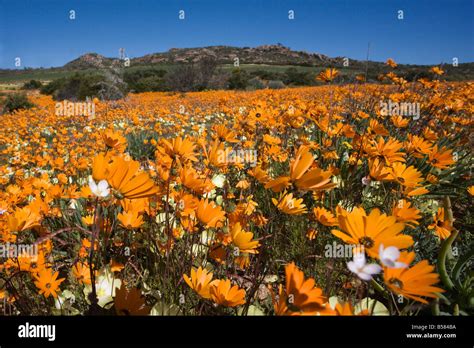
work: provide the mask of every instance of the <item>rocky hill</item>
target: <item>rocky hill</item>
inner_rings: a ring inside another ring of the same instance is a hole
[[[311,66],[323,63],[328,63],[335,62],[335,59],[326,56],[321,54],[304,52],[305,51],[294,51],[282,45],[266,45],[253,48],[249,47],[214,46],[199,48],[172,48],[168,52],[151,54],[131,60],[137,63],[145,64],[162,63],[186,63],[197,62],[206,57],[213,57],[221,64],[232,64],[237,57],[241,63],[250,64],[289,65],[306,65]]]
[[[71,70],[94,69],[94,68],[99,69],[106,67],[110,67],[117,59],[107,58],[99,54],[95,53],[87,53],[74,60],[69,62],[63,66],[63,68]]]
[[[166,52],[155,53],[131,59],[131,65],[173,64],[184,63],[195,63],[208,57],[216,59],[219,64],[233,64],[237,57],[240,64],[294,65],[301,66],[328,66],[338,64],[342,64],[343,57],[331,58],[323,54],[300,51],[294,51],[287,47],[278,44],[276,45],[265,45],[252,48],[252,47],[213,46],[197,48],[173,48]],[[119,58],[107,58],[101,55],[94,53],[88,53],[66,64],[63,68],[78,70],[96,68],[103,68],[113,66],[119,62]],[[351,64],[362,64],[355,60],[350,60]],[[370,62],[374,64],[382,64],[380,63]]]

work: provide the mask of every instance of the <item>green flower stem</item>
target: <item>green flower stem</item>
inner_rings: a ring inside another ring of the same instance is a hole
[[[437,316],[441,315],[440,314],[439,299],[440,298],[436,298],[432,303],[432,315]]]
[[[453,314],[454,316],[458,316],[460,315],[459,310],[459,305],[456,303],[454,307]]]
[[[388,295],[384,288],[376,281],[373,279],[372,278],[371,283],[376,291],[380,293],[383,297],[388,298]]]
[[[459,231],[455,229],[453,229],[451,234],[443,243],[439,254],[437,263],[438,271],[441,279],[447,290],[451,290],[454,288],[454,284],[450,278],[447,271],[446,266],[446,261],[448,254],[452,256],[451,246],[455,239],[457,238]],[[445,216],[453,227],[453,216],[450,199],[448,196],[445,196],[443,202],[444,204]]]

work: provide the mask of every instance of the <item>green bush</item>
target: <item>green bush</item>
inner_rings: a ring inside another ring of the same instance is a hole
[[[228,88],[231,89],[244,89],[247,87],[249,79],[248,73],[240,69],[234,69],[228,82]]]
[[[3,110],[4,113],[8,113],[12,112],[16,110],[24,109],[28,109],[34,107],[35,105],[31,103],[25,93],[16,93],[16,94],[12,94],[6,97],[4,105]]]
[[[52,95],[55,100],[84,100],[88,97],[94,97],[98,96],[99,88],[95,85],[103,79],[98,75],[89,75],[76,73],[73,76],[59,79],[53,81],[41,89],[41,93]]]
[[[61,87],[64,82],[64,78],[62,78],[60,79],[54,80],[45,85],[43,85],[40,89],[40,93],[42,94],[49,95],[53,95],[53,93]]]
[[[165,83],[168,90],[184,92],[193,91],[201,91],[210,88],[216,81],[215,79],[219,73],[216,69],[217,67],[217,62],[215,58],[211,57],[206,57],[195,63],[180,64],[172,70],[167,73],[165,77]]]
[[[303,71],[299,71],[298,69],[292,67],[285,70],[285,76],[283,79],[284,83],[288,85],[300,86],[311,85],[313,80],[312,75],[308,73]]]
[[[145,77],[140,79],[133,84],[129,84],[129,89],[134,91],[138,93],[142,92],[155,91],[166,91],[167,87],[164,78],[157,76],[148,76],[150,77]]]
[[[286,87],[284,83],[280,80],[273,80],[268,82],[268,88],[273,89],[281,89]]]
[[[175,68],[171,71],[167,73],[165,77],[166,85],[171,91],[175,91],[186,92],[198,90],[198,82],[199,74],[198,70],[195,65],[191,64],[181,64]]]
[[[277,72],[266,70],[258,69],[260,70],[251,71],[250,74],[253,77],[258,77],[263,80],[282,80],[285,78],[285,74],[278,72]]]
[[[260,89],[264,89],[266,87],[264,82],[261,78],[257,77],[251,78],[253,79],[248,80],[248,85],[247,89],[254,90]]]
[[[127,91],[127,86],[119,76],[111,72],[107,72],[100,74],[92,74],[76,73],[72,76],[55,80],[42,88],[40,93],[52,95],[55,100],[86,100],[88,97],[91,98],[97,97],[104,100],[116,100],[124,97]]]
[[[32,80],[29,81],[23,84],[22,89],[26,90],[30,90],[39,89],[42,87],[42,83],[40,81],[32,79]]]
[[[154,67],[138,67],[129,69],[124,72],[123,81],[128,84],[128,89],[135,92],[162,91],[166,89],[164,78],[166,70],[161,69]]]

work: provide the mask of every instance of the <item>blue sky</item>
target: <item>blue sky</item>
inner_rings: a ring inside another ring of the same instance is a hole
[[[22,67],[43,67],[60,66],[87,52],[95,52],[110,57],[117,57],[119,48],[124,47],[129,58],[155,52],[162,52],[174,47],[195,47],[215,45],[252,46],[280,43],[293,49],[325,54],[332,57],[345,56],[356,59],[365,59],[368,41],[371,43],[370,60],[385,61],[390,56],[400,63],[423,64],[438,64],[442,62],[451,62],[454,56],[461,62],[474,62],[474,0],[251,0],[20,0],[0,0],[0,68],[14,68],[15,57],[21,57]],[[295,20],[288,20],[288,10],[295,10]],[[404,10],[404,20],[397,19],[397,10]],[[75,20],[69,20],[69,10],[77,12]],[[185,20],[180,20],[177,13],[181,10],[185,10]]]

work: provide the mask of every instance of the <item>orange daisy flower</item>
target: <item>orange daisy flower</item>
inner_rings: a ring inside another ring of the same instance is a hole
[[[321,289],[315,286],[315,281],[311,278],[305,279],[304,274],[293,262],[285,266],[286,285],[285,289],[285,293],[287,309],[287,313],[292,315],[299,314],[311,315],[320,314],[327,314],[332,311],[327,303],[327,300]]]
[[[332,230],[333,234],[344,241],[345,243],[359,245],[363,246],[368,255],[377,259],[380,244],[387,246],[394,246],[400,249],[404,249],[413,245],[413,240],[411,236],[405,235],[402,232],[405,226],[404,223],[397,222],[396,217],[382,214],[379,209],[373,209],[368,216],[363,208],[356,207],[351,212],[345,211],[342,207],[338,206],[337,211],[339,226],[343,231]]]
[[[194,290],[198,294],[202,297],[206,299],[210,299],[211,297],[210,290],[211,286],[217,282],[216,280],[212,281],[213,273],[199,267],[196,271],[195,267],[191,269],[191,277],[183,273],[183,278],[190,288]]]
[[[455,162],[452,154],[452,150],[449,150],[444,147],[443,147],[439,149],[437,144],[435,145],[432,150],[429,154],[429,163],[433,166],[440,169],[444,169],[447,168]]]
[[[73,276],[77,279],[79,283],[89,285],[91,284],[90,271],[89,265],[86,262],[82,263],[83,262],[78,262],[73,266],[72,270]]]
[[[422,297],[436,298],[439,296],[435,293],[444,292],[444,289],[433,286],[439,282],[439,275],[433,272],[436,267],[429,265],[428,260],[424,260],[409,268],[384,268],[384,280],[389,289],[394,292],[403,296],[426,304],[428,301]],[[402,252],[398,260],[408,265],[412,263],[415,258],[415,252]]]
[[[389,170],[390,174],[390,179],[405,187],[410,188],[415,188],[420,186],[423,179],[422,173],[417,170],[414,166],[407,167],[404,163],[396,162],[398,163],[393,163]]]
[[[125,211],[121,213],[119,213],[117,217],[120,222],[122,226],[128,229],[133,229],[141,227],[144,223],[143,218],[137,211],[129,210],[131,211]]]
[[[437,212],[433,217],[434,220],[433,223],[428,226],[429,229],[434,229],[435,232],[438,237],[442,240],[443,240],[449,237],[453,228],[449,220],[445,219],[445,212],[444,208],[440,207]]]
[[[181,163],[185,163],[189,161],[196,161],[198,160],[195,155],[195,150],[196,144],[188,138],[177,137],[170,140],[162,139],[159,146],[157,146],[158,152],[168,155],[168,156],[181,162]]]
[[[337,219],[332,212],[328,210],[323,207],[317,207],[313,209],[313,212],[317,220],[322,224],[326,226],[337,226],[338,222],[337,223]]]
[[[139,170],[140,163],[132,160],[128,161],[120,156],[115,156],[110,166],[109,173],[107,180],[110,185],[116,190],[116,196],[120,199],[126,198],[129,199],[134,199],[147,197],[156,194],[159,190],[147,173]]]
[[[244,289],[240,289],[237,285],[231,286],[231,281],[227,279],[225,280],[218,280],[210,286],[210,291],[211,299],[217,304],[229,307],[233,307],[241,305],[246,303],[245,297],[246,293]]]
[[[393,138],[389,138],[387,142],[383,137],[379,137],[377,141],[373,141],[373,143],[366,146],[365,150],[370,157],[376,157],[382,160],[387,166],[395,162],[405,162],[405,152],[400,151],[404,144]]]
[[[292,193],[286,194],[284,191],[280,196],[278,200],[272,197],[273,204],[281,211],[287,214],[292,215],[299,215],[303,214],[307,212],[307,210],[302,198],[298,199],[294,198]]]
[[[328,68],[318,74],[317,79],[326,82],[330,82],[336,78],[339,74],[338,70],[337,70],[334,68]]]
[[[126,138],[122,136],[119,132],[113,132],[115,131],[109,129],[102,134],[102,138],[108,148],[113,149],[114,149],[120,152],[124,152],[127,146],[127,142]]]
[[[220,206],[217,206],[213,201],[209,202],[207,198],[204,200],[200,200],[197,207],[196,211],[196,215],[199,220],[207,227],[217,228],[223,226],[225,219],[225,213]]]
[[[332,183],[330,178],[332,174],[332,171],[325,171],[320,168],[314,168],[309,170],[314,161],[314,157],[310,152],[310,148],[306,146],[302,145],[298,150],[294,159],[290,165],[290,177],[283,176],[265,183],[265,188],[270,188],[275,192],[279,192],[286,188],[291,182],[294,182],[297,188],[303,190],[321,191],[330,189],[336,186],[336,184]]]
[[[21,208],[17,208],[12,215],[8,216],[8,226],[11,232],[19,232],[34,227],[39,226],[41,221],[41,216],[35,212],[29,207],[28,206]]]
[[[253,236],[253,232],[247,232],[242,229],[241,225],[237,222],[238,223],[234,224],[230,230],[230,235],[232,239],[232,243],[238,248],[240,253],[250,253],[254,254],[259,253],[257,249],[260,245],[259,241],[252,240]]]
[[[49,268],[43,268],[33,277],[37,280],[34,282],[39,291],[39,295],[43,294],[46,298],[51,295],[55,298],[57,298],[57,292],[59,289],[59,285],[66,279],[64,278],[57,279],[59,272],[53,272],[53,270]]]
[[[417,220],[421,219],[420,211],[415,207],[411,207],[411,202],[405,200],[401,200],[397,203],[396,203],[392,210],[392,215],[396,217],[397,222],[402,222],[413,228],[420,223]]]

